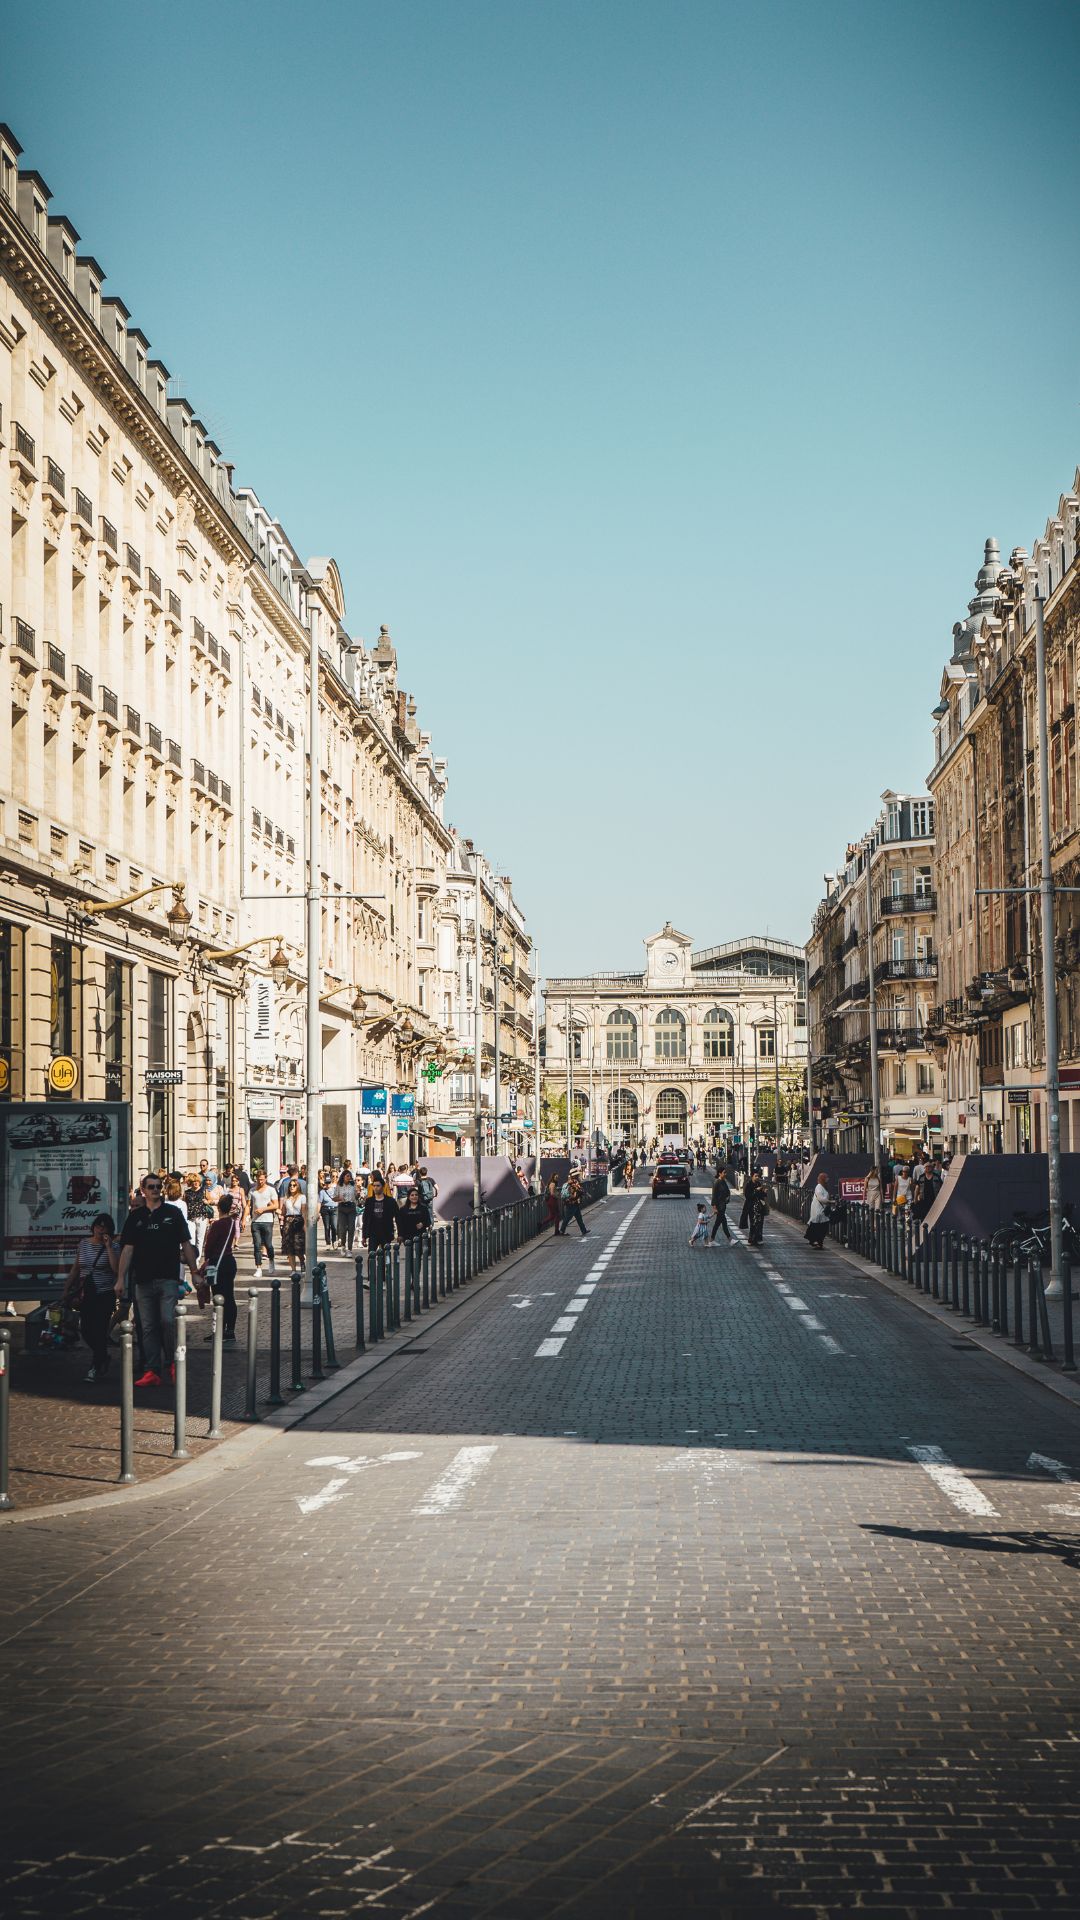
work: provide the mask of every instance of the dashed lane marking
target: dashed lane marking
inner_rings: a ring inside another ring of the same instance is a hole
[[[929,1445],[908,1446],[907,1450],[951,1503],[959,1510],[970,1516],[998,1518],[998,1510],[976,1484],[949,1460],[940,1447]]]

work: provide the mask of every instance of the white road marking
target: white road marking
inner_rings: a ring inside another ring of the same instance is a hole
[[[350,1478],[370,1467],[410,1460],[422,1457],[418,1450],[397,1450],[378,1456],[356,1456],[336,1455],[315,1457],[304,1463],[310,1467],[324,1468],[332,1465],[341,1469],[341,1473],[330,1480],[313,1496],[296,1496],[300,1511],[304,1516],[318,1511],[344,1497]]]
[[[513,1301],[515,1310],[522,1310],[531,1307],[533,1301],[529,1298],[524,1298]]]
[[[844,1351],[836,1340],[825,1332],[819,1336],[821,1343],[826,1350],[833,1354],[840,1354]]]
[[[909,1445],[907,1450],[955,1507],[968,1515],[999,1518],[997,1510],[986,1496],[967,1475],[950,1462],[940,1447],[925,1445],[917,1446]]]
[[[659,1472],[674,1474],[692,1472],[701,1476],[709,1486],[716,1476],[751,1471],[756,1463],[751,1456],[720,1449],[703,1449],[682,1450],[669,1461],[660,1466]]]
[[[818,1318],[808,1311],[803,1315],[803,1325],[808,1329],[817,1333],[824,1333],[824,1324]]]
[[[796,1295],[785,1294],[785,1303],[794,1310],[800,1313],[808,1313],[810,1310],[806,1303]]]
[[[1050,1457],[1034,1452],[1028,1456],[1027,1468],[1049,1473],[1058,1481],[1074,1488],[1074,1492],[1079,1491],[1075,1486],[1072,1475],[1065,1464]],[[1047,1511],[1054,1514],[1080,1519],[1080,1506],[1074,1497],[1070,1504],[1054,1503],[1048,1506]]]
[[[565,1343],[565,1337],[559,1338],[547,1338],[543,1340],[535,1353],[534,1357],[556,1357],[561,1351]]]
[[[575,1318],[563,1315],[554,1322],[551,1329],[552,1333],[565,1335],[573,1331],[577,1323]]]
[[[467,1446],[459,1449],[448,1466],[427,1491],[420,1502],[413,1511],[416,1516],[440,1516],[459,1503],[468,1489],[490,1463],[497,1450],[496,1444]]]
[[[589,1303],[589,1296],[584,1297],[576,1296],[566,1305],[565,1313],[572,1315],[580,1314],[586,1308]]]

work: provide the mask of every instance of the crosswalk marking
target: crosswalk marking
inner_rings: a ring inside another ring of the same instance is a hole
[[[428,1489],[420,1502],[413,1510],[415,1516],[439,1516],[458,1504],[468,1489],[490,1463],[498,1448],[495,1444],[467,1446],[460,1448],[444,1471]]]
[[[968,1515],[993,1518],[998,1518],[998,1511],[987,1497],[966,1474],[949,1461],[941,1448],[933,1445],[910,1446],[906,1449],[955,1507]]]

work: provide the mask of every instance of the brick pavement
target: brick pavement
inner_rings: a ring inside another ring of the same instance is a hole
[[[176,1479],[148,1508],[113,1508],[0,1532],[10,1605],[0,1629],[5,1704],[7,1908],[16,1915],[225,1911],[256,1920],[296,1913],[582,1914],[1078,1913],[1075,1593],[1080,1525],[1080,1432],[1074,1412],[825,1255],[770,1232],[761,1259],[742,1247],[689,1251],[686,1203],[646,1201],[610,1262],[598,1260],[631,1200],[616,1196],[590,1238],[541,1247],[514,1275],[293,1430],[194,1487]],[[557,1358],[537,1360],[539,1340],[574,1301],[585,1303]],[[910,1452],[936,1446],[963,1478],[950,1494]],[[968,1487],[990,1512],[958,1509]],[[1056,1460],[1073,1483],[1030,1462]]]

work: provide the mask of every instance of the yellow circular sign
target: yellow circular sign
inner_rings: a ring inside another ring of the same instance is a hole
[[[7,1059],[0,1055],[0,1094],[5,1093],[8,1088],[10,1080],[10,1065]]]
[[[49,1086],[52,1090],[65,1093],[74,1090],[78,1077],[78,1068],[75,1060],[68,1056],[56,1056],[50,1061],[48,1073]]]

